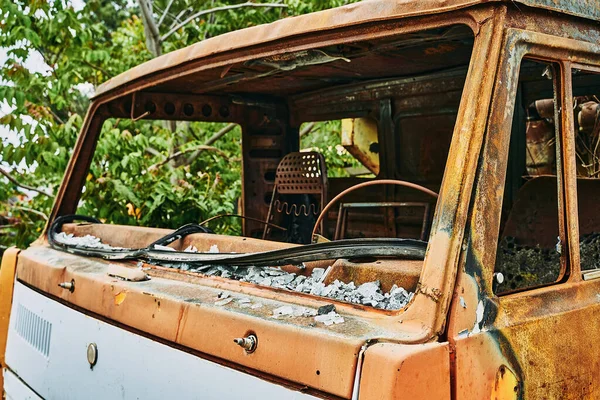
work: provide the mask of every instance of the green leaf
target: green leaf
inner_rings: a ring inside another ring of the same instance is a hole
[[[22,109],[24,107],[25,99],[25,93],[18,91],[15,93],[16,105],[18,109]]]
[[[130,188],[125,185],[119,180],[113,180],[112,182],[114,186],[115,192],[122,198],[136,205],[140,203],[139,199]]]

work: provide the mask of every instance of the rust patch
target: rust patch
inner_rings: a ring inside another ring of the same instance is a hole
[[[454,46],[446,44],[443,44],[425,49],[424,53],[428,55],[435,54],[443,54],[451,52],[455,50],[457,46]]]
[[[417,285],[417,289],[415,293],[416,294],[420,293],[424,295],[432,300],[437,303],[440,299],[442,297],[443,293],[440,289],[434,288],[429,289],[420,283]]]
[[[186,317],[185,319],[186,314],[185,311],[187,307],[184,303],[180,308],[179,314],[178,317],[177,328],[175,336],[177,342],[180,338],[180,332],[185,324]]]

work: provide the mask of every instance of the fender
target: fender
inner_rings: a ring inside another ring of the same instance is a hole
[[[12,305],[17,259],[20,249],[12,247],[5,251],[1,261],[0,272],[0,367],[5,368],[5,356],[10,316]],[[3,374],[0,372],[0,388],[4,388]]]

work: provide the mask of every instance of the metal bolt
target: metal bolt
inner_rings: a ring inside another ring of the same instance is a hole
[[[235,343],[244,349],[247,353],[251,353],[255,351],[257,346],[257,338],[255,335],[251,334],[243,338],[236,338],[234,339],[234,343]]]
[[[72,280],[69,282],[63,282],[58,284],[58,286],[64,289],[66,289],[73,293],[75,289],[75,282],[76,281]]]

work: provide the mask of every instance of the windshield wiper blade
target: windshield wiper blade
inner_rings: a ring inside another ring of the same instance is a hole
[[[179,262],[197,265],[263,266],[298,265],[307,262],[343,258],[347,259],[371,257],[382,258],[424,259],[427,243],[422,241],[406,239],[348,239],[332,242],[320,243],[275,250],[253,253],[188,253],[157,250],[151,249],[143,254],[143,258],[153,262]]]
[[[154,264],[167,263],[185,263],[199,267],[216,265],[227,266],[270,266],[299,265],[306,262],[344,258],[348,259],[369,257],[384,258],[394,258],[424,260],[427,243],[419,240],[386,238],[378,239],[350,239],[331,242],[320,243],[254,253],[196,253],[172,251],[156,249],[154,245],[169,243],[188,234],[198,232],[198,225],[187,225],[144,248],[134,249],[107,249],[70,245],[56,241],[54,236],[58,233],[62,224],[79,220],[84,220],[88,222],[96,222],[92,218],[79,216],[59,217],[52,225],[48,233],[49,244],[56,249],[79,255],[96,257],[112,261],[127,260],[143,260]]]

